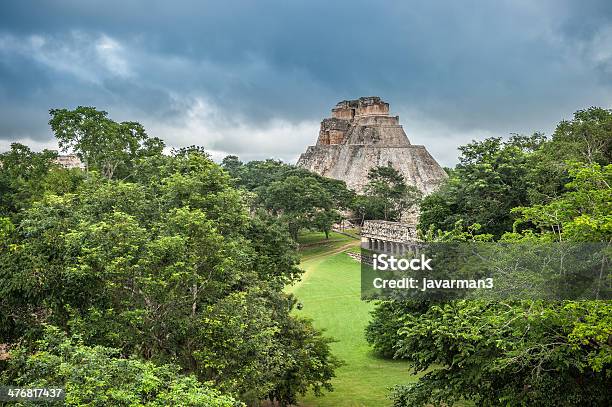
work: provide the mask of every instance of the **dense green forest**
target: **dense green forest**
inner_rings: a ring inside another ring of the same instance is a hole
[[[303,392],[329,390],[334,369],[340,362],[329,352],[329,339],[313,328],[310,322],[291,314],[297,300],[283,293],[284,287],[300,278],[294,242],[289,235],[303,224],[286,222],[262,196],[237,187],[231,176],[196,146],[162,155],[163,141],[148,137],[141,125],[129,122],[117,123],[93,108],[81,107],[74,110],[52,110],[50,124],[61,146],[72,148],[87,165],[87,171],[63,168],[54,163],[54,152],[37,153],[18,143],[0,157],[0,341],[5,357],[0,358],[0,383],[23,385],[64,384],[69,405],[167,405],[169,400],[187,397],[183,405],[224,406],[269,399],[287,405]],[[334,195],[327,197],[320,184],[335,184],[322,179],[304,186],[313,189],[325,211],[322,216],[336,218]],[[269,190],[284,188],[282,184],[272,183]],[[130,385],[131,377],[140,378]]]
[[[426,372],[415,385],[395,387],[392,396],[395,406],[447,405],[467,401],[484,406],[522,406],[608,405],[612,399],[612,304],[608,301],[460,301],[433,303],[426,301],[386,301],[379,304],[367,329],[366,337],[380,355],[411,361],[416,372]],[[597,107],[576,112],[572,121],[562,121],[549,139],[538,134],[531,136],[513,136],[508,141],[494,138],[462,146],[460,161],[440,190],[422,199],[420,229],[425,242],[471,241],[494,241],[525,244],[547,242],[604,242],[609,260],[612,232],[612,112]]]
[[[0,155],[0,383],[21,386],[64,385],[67,405],[166,405],[221,406],[258,405],[266,399],[284,406],[296,403],[300,395],[330,391],[334,372],[343,363],[329,351],[332,340],[296,312],[298,300],[284,290],[299,280],[303,271],[298,267],[297,242],[300,231],[313,230],[329,235],[333,225],[349,216],[356,224],[366,219],[398,220],[402,212],[420,204],[420,234],[424,241],[593,242],[612,243],[612,111],[596,108],[576,112],[572,120],[562,121],[549,139],[540,134],[487,139],[461,147],[460,161],[438,191],[424,198],[389,166],[372,169],[364,196],[355,194],[342,183],[275,160],[243,162],[231,155],[217,165],[202,148],[193,146],[164,154],[164,141],[148,136],[140,123],[112,121],[105,112],[81,106],[75,110],[51,109],[50,125],[61,148],[75,152],[86,165],[86,170],[63,168],[55,162],[57,152],[35,152],[20,143]],[[417,372],[424,373],[414,385],[394,387],[390,396],[394,406],[451,405],[455,402],[483,405],[608,405],[612,383],[612,304],[608,301],[454,301],[439,305],[423,301],[384,301],[377,303],[365,335],[378,356],[408,360]]]

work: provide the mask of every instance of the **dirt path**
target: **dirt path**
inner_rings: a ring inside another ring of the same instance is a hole
[[[351,247],[359,246],[360,245],[360,241],[355,240],[355,241],[350,242],[334,249],[321,253],[307,257],[303,258],[301,262],[304,262],[313,260],[322,257],[328,256],[330,255],[339,253],[344,251]]]
[[[325,252],[314,255],[308,257],[302,258],[300,264],[313,261],[320,260],[332,255],[343,252],[348,249],[352,247],[359,246],[360,242],[361,241],[355,240]],[[310,276],[314,269],[315,268],[311,267],[302,274],[301,279],[292,286],[285,292],[292,293],[311,277]]]

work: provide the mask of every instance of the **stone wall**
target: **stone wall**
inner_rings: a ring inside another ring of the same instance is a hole
[[[332,118],[342,119],[347,120],[351,120],[355,117],[355,113],[356,109],[354,108],[336,108],[332,109]]]
[[[85,164],[74,154],[69,154],[65,155],[58,155],[54,162],[66,168],[76,168],[85,169]]]
[[[371,97],[364,97],[354,100],[345,100],[338,103],[332,110],[332,118],[335,118],[347,120],[353,120],[355,117],[377,115],[389,115],[389,104],[383,101],[379,97],[373,96]]]
[[[416,226],[404,223],[395,222],[380,220],[369,220],[365,221],[361,229],[361,233],[362,239],[377,239],[401,243],[412,243],[418,241],[417,237]]]
[[[317,141],[317,145],[326,145],[341,144],[345,141],[347,132],[349,130],[350,124],[348,120],[333,118],[327,118],[322,121],[319,133],[319,137]]]
[[[401,255],[411,252],[416,253],[419,249],[421,243],[417,236],[416,227],[411,224],[378,220],[373,220],[369,221],[365,221],[361,229],[361,247],[364,249]]]
[[[349,188],[358,192],[363,192],[368,181],[367,174],[372,167],[390,165],[397,169],[404,177],[407,184],[416,186],[423,194],[428,194],[434,191],[442,180],[446,178],[446,174],[423,146],[410,145],[401,147],[379,146],[374,144],[368,145],[324,145],[309,146],[299,159],[298,165],[324,176],[345,181]],[[367,134],[363,137],[373,138],[377,134]]]
[[[378,97],[363,97],[358,100],[358,107],[355,113],[356,117],[360,116],[381,115],[389,115],[389,104],[383,101]]]

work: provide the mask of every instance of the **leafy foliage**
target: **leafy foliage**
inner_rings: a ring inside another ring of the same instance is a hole
[[[530,178],[531,159],[530,154],[542,143],[542,136],[535,135],[530,137],[514,136],[506,143],[499,138],[492,138],[479,142],[473,142],[460,148],[462,153],[459,164],[450,174],[449,179],[441,186],[440,190],[424,198],[421,205],[420,228],[424,230],[432,229],[451,230],[459,220],[468,225],[477,223],[481,225],[484,233],[490,233],[499,236],[512,228],[514,219],[510,212],[513,207],[528,205],[531,186],[535,184]]]
[[[31,192],[18,217],[12,208],[8,218],[0,218],[0,343],[23,343],[26,348],[42,336],[46,324],[81,339],[83,346],[116,349],[120,357],[157,366],[175,364],[183,371],[253,404],[269,397],[285,406],[305,391],[331,390],[330,381],[339,362],[329,351],[329,341],[306,320],[291,315],[296,299],[283,293],[284,287],[300,278],[294,241],[289,236],[287,225],[265,211],[248,209],[254,194],[236,188],[230,175],[198,148],[192,147],[175,151],[172,155],[161,155],[162,143],[148,137],[139,124],[114,122],[94,108],[79,108],[74,111],[53,110],[51,123],[63,146],[75,149],[88,164],[89,172],[73,178],[72,171],[53,167],[35,172],[36,178],[45,180],[40,191]],[[19,168],[40,157],[27,153],[4,168]]]
[[[135,161],[139,158],[160,154],[164,146],[163,140],[156,138],[149,138],[143,126],[136,122],[124,122],[118,123],[108,118],[106,112],[90,107],[80,106],[73,110],[63,109],[50,109],[51,118],[49,123],[59,143],[60,148],[64,151],[72,149],[89,169],[99,170],[107,178],[111,179],[115,177],[122,178],[128,176]]]
[[[365,188],[366,196],[366,200],[362,203],[363,207],[359,207],[363,212],[362,217],[365,217],[368,212],[374,212],[378,207],[382,212],[382,218],[385,220],[399,221],[405,211],[409,210],[417,204],[420,199],[420,193],[416,187],[407,185],[403,176],[397,170],[390,166],[380,166],[370,169],[368,176],[368,183]]]
[[[193,375],[182,375],[178,366],[170,364],[160,365],[136,359],[127,359],[120,356],[118,350],[99,346],[92,347],[83,344],[78,338],[70,339],[60,330],[49,325],[45,330],[45,336],[31,349],[20,347],[13,349],[6,369],[0,376],[2,383],[25,387],[44,387],[59,386],[64,388],[66,396],[63,405],[72,406],[150,406],[185,405],[207,407],[238,407],[244,405],[228,395],[224,395],[205,384],[200,383]]]
[[[414,362],[415,370],[424,371],[432,366],[442,366],[427,373],[416,385],[396,388],[394,396],[396,406],[453,403],[467,398],[482,406],[509,405],[605,405],[612,382],[610,374],[612,310],[609,303],[596,301],[592,302],[546,303],[529,301],[517,303],[490,303],[475,301],[461,301],[438,306],[432,306],[424,313],[406,313],[403,317],[403,326],[397,333],[399,339],[395,346],[396,356]]]
[[[479,142],[473,142],[461,148],[460,162],[440,190],[426,197],[421,204],[420,226],[422,230],[435,229],[450,230],[459,219],[466,225],[477,223],[481,224],[485,233],[491,233],[498,237],[511,229],[516,217],[511,212],[512,208],[547,204],[567,192],[566,185],[570,180],[571,163],[580,162],[588,164],[609,165],[612,159],[612,110],[592,107],[576,112],[572,120],[561,121],[549,141],[537,133],[531,136],[514,136],[505,142],[498,138],[492,138]]]
[[[340,211],[349,207],[355,195],[347,189],[344,182],[325,178],[304,169],[282,163],[274,160],[254,161],[244,164],[235,156],[226,156],[221,164],[235,180],[237,185],[254,193],[255,197],[252,203],[252,207],[266,210],[286,224],[292,237],[296,242],[300,230],[307,229],[322,231],[328,236],[334,224],[338,223],[342,218]]]
[[[548,233],[554,235],[556,240],[567,239],[574,241],[608,241],[612,235],[612,163],[603,167],[597,163],[591,164],[574,163],[570,163],[569,172],[572,181],[565,185],[568,192],[561,197],[547,204],[536,205],[529,207],[517,207],[512,211],[523,215],[516,222],[516,224],[526,223],[531,224],[538,228],[541,233]]]
[[[508,301],[460,300],[439,304],[411,301],[386,301],[377,306],[365,335],[379,354],[411,361],[415,370],[426,373],[417,383],[407,386],[396,386],[391,396],[395,406],[447,405],[467,400],[481,406],[562,405],[609,405],[612,373],[612,311],[610,301]],[[592,108],[575,113],[573,120],[561,122],[549,141],[537,134],[531,137],[515,136],[505,143],[500,139],[489,139],[462,147],[460,161],[440,190],[424,199],[421,208],[422,237],[429,241],[502,241],[535,246],[552,242],[598,242],[609,255],[609,246],[612,241],[610,141],[612,137],[612,112],[603,109]],[[507,261],[520,254],[509,251],[502,256]]]
[[[595,107],[589,108],[575,112],[572,120],[565,120],[560,122],[553,135],[553,145],[556,150],[557,157],[563,157],[566,159],[582,162],[589,164],[607,164],[612,162],[612,139],[610,135],[612,132],[612,110]]]
[[[10,151],[0,154],[0,215],[10,215],[15,216],[18,211],[27,207],[36,200],[41,198],[47,185],[45,181],[57,166],[53,161],[57,157],[57,153],[48,150],[38,153],[31,151],[29,147],[18,143],[12,143]]]

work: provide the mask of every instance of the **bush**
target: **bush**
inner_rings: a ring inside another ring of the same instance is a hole
[[[419,313],[407,311],[403,319],[403,327],[398,331],[399,340],[395,346],[396,356],[412,362],[416,371],[431,370],[413,385],[396,387],[393,396],[395,406],[419,406],[430,403],[435,405],[450,404],[462,400],[470,400],[481,406],[520,406],[527,405],[550,406],[576,405],[603,406],[609,401],[609,390],[612,386],[612,303],[600,301],[560,302],[529,301],[510,303],[475,301],[458,301],[453,303],[430,307],[427,312]]]
[[[244,406],[233,398],[199,382],[193,375],[180,375],[178,366],[171,364],[159,365],[139,360],[120,357],[116,349],[99,346],[91,347],[83,345],[78,339],[70,339],[56,327],[46,327],[44,338],[36,343],[33,348],[19,347],[11,351],[6,368],[0,377],[2,383],[24,387],[46,387],[53,386],[64,387],[66,392],[65,405],[72,406],[156,406],[183,405],[209,407],[233,407]]]

